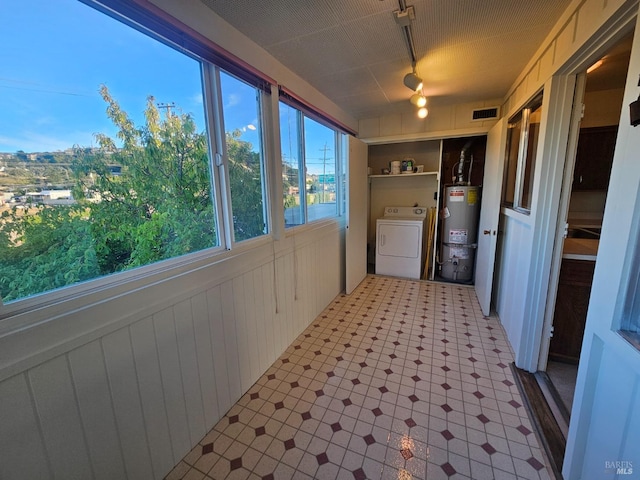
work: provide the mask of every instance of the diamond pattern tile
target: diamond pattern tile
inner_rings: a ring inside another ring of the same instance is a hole
[[[418,424],[411,418],[409,418],[405,420],[405,424],[409,427],[411,428],[416,426]]]
[[[481,447],[484,451],[490,455],[492,455],[498,451],[489,443],[484,443]]]
[[[490,422],[490,419],[488,418],[483,414],[478,414],[476,418],[481,422],[484,424],[486,424]]]
[[[441,433],[442,436],[448,441],[456,437],[448,430],[443,430]]]
[[[448,462],[441,466],[442,469],[447,476],[450,477],[456,474],[457,473],[454,467]]]
[[[519,426],[515,428],[521,433],[526,436],[531,434],[532,433],[528,428],[523,425],[519,425]]]
[[[214,444],[213,443],[209,443],[202,446],[202,450],[201,451],[202,455],[205,455],[209,453],[213,452],[213,448]]]
[[[497,317],[483,317],[472,287],[369,275],[350,296],[340,295],[324,310],[202,440],[170,473],[170,478],[227,479],[235,478],[270,479],[318,478],[367,479],[474,478],[474,465],[481,461],[483,478],[516,478],[513,464],[518,466],[517,478],[546,480],[550,478],[526,412],[508,367],[514,356]],[[514,461],[504,452],[514,452]]]
[[[231,471],[236,470],[240,468],[242,468],[242,457],[237,457],[239,458],[232,459],[230,462],[230,469]]]
[[[530,458],[526,460],[536,471],[538,471],[544,468],[544,464],[543,464],[538,460],[534,457],[530,457]]]

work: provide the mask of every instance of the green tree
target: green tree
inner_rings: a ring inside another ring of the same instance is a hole
[[[4,212],[0,218],[0,290],[4,301],[20,298],[93,278],[99,274],[96,257],[88,224],[79,206],[63,206],[55,208],[40,206],[35,208],[36,212],[28,214],[19,209]]]
[[[100,147],[97,153],[77,148],[73,167],[77,181],[73,192],[75,198],[90,211],[89,220],[102,275],[173,257],[215,245],[216,237],[206,136],[198,131],[192,117],[187,114],[168,113],[162,120],[152,97],[148,97],[145,112],[145,125],[138,129],[103,85],[99,93],[107,104],[107,115],[118,129],[116,136],[123,146],[118,148],[115,140],[103,134],[95,135]],[[121,167],[118,175],[112,174],[114,164]]]
[[[229,173],[233,215],[235,240],[238,241],[256,237],[265,232],[262,188],[260,155],[252,150],[252,144],[240,140],[241,131],[237,130],[226,135],[227,151],[229,159]]]
[[[26,211],[15,208],[0,216],[0,295],[7,301],[207,248],[218,244],[206,134],[199,131],[191,115],[174,110],[161,117],[152,97],[147,98],[144,124],[138,128],[103,85],[99,91],[107,106],[106,114],[118,130],[115,139],[103,134],[96,134],[99,149],[75,148],[72,165],[76,205],[51,207],[39,206]],[[260,157],[247,142],[241,140],[239,131],[227,135],[230,183],[236,240],[254,237],[264,231]]]

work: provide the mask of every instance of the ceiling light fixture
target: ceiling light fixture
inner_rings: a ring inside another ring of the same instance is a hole
[[[410,97],[410,102],[414,105],[421,108],[422,107],[426,106],[427,101],[426,97],[422,94],[420,94],[416,93]]]
[[[587,74],[588,74],[592,72],[598,68],[603,64],[603,62],[602,60],[598,60],[597,62],[590,66],[587,70]]]
[[[423,85],[423,80],[414,72],[405,75],[404,80],[404,85],[410,89],[416,92],[422,89]]]
[[[418,110],[418,117],[422,119],[426,118],[428,114],[428,112],[427,108],[423,107]]]

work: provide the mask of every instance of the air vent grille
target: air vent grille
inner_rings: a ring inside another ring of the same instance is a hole
[[[499,107],[488,107],[490,108],[477,109],[472,111],[472,120],[478,120],[478,121],[490,119],[497,119],[499,112]]]

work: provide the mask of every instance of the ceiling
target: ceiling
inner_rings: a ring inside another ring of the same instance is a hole
[[[412,92],[402,84],[404,76],[411,71],[411,59],[402,28],[396,22],[393,12],[400,9],[400,0],[200,0],[237,29],[263,47],[280,62],[299,75],[357,119],[416,109],[408,101]],[[431,105],[455,104],[463,102],[501,99],[534,54],[571,0],[537,0],[529,2],[514,0],[408,0],[407,6],[414,6],[415,14],[411,27],[417,62],[417,73],[425,81],[424,92]]]
[[[629,65],[631,50],[633,39],[633,31],[632,31],[612,46],[602,58],[599,66],[591,72],[587,74],[587,80],[585,88],[586,92],[614,89],[620,89],[624,88]]]

